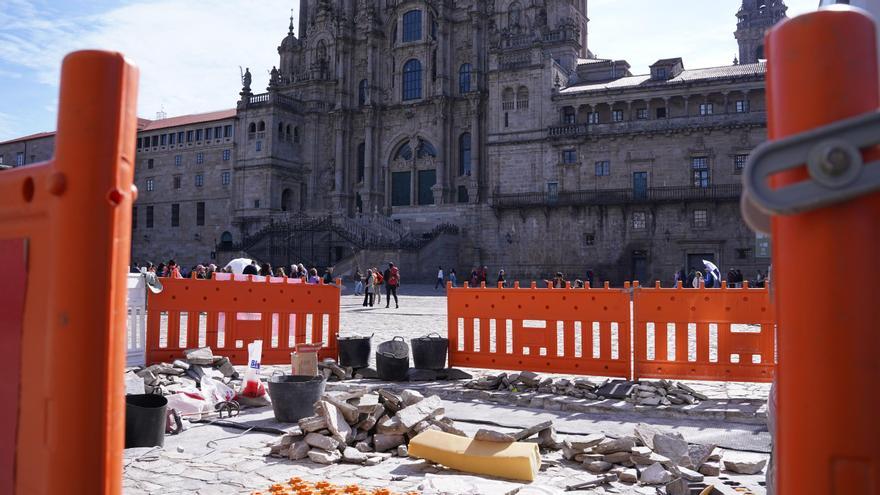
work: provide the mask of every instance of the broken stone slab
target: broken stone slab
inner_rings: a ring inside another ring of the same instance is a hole
[[[574,455],[573,459],[576,462],[583,463],[595,461],[600,461],[604,460],[605,455],[599,454],[582,453]]]
[[[659,430],[652,426],[642,423],[638,423],[634,429],[634,434],[641,442],[645,446],[653,450],[654,448],[654,444],[653,440],[656,435],[661,434]]]
[[[540,431],[539,436],[540,441],[539,443],[540,447],[551,450],[558,450],[562,448],[562,444],[557,437],[555,429],[551,425],[550,427]]]
[[[396,417],[400,419],[401,423],[406,426],[407,430],[411,428],[416,424],[429,418],[436,417],[445,413],[442,402],[438,396],[431,396],[411,406],[406,407],[400,410],[396,413]]]
[[[712,445],[690,444],[688,446],[688,455],[690,459],[690,467],[694,469],[700,466],[709,460],[716,446]]]
[[[655,463],[641,471],[639,480],[641,483],[654,485],[661,484],[667,484],[673,480],[673,475],[666,470],[660,463]]]
[[[624,483],[633,483],[633,484],[638,482],[638,472],[634,469],[627,468],[621,470],[617,473],[620,481]]]
[[[633,462],[630,460],[631,454],[628,452],[614,452],[616,453],[607,454],[603,455],[603,461],[613,464],[624,464]]]
[[[585,461],[583,465],[590,472],[595,474],[599,474],[604,473],[609,471],[613,468],[613,464],[605,461]]]
[[[303,459],[307,457],[310,450],[310,445],[303,440],[295,442],[289,446],[288,455],[289,460],[299,460]]]
[[[634,438],[630,437],[624,437],[617,439],[610,439],[606,440],[592,448],[593,453],[602,454],[608,454],[616,452],[631,452],[632,448],[635,447],[636,442]]]
[[[588,435],[568,436],[564,440],[574,449],[583,451],[601,444],[607,438],[602,434],[592,434]]]
[[[618,399],[626,399],[631,393],[635,386],[632,382],[624,380],[613,380],[599,387],[597,391],[598,395],[604,397]]]
[[[401,397],[394,393],[383,389],[379,391],[381,403],[385,406],[389,414],[394,414],[403,407]]]
[[[379,464],[384,461],[384,458],[380,457],[376,457],[370,456],[372,457],[368,457],[364,464],[366,466],[375,466]]]
[[[403,405],[406,407],[413,405],[423,400],[424,396],[419,392],[415,390],[405,389],[400,396],[402,400]]]
[[[329,359],[325,359],[324,361],[318,363],[318,368],[321,370],[329,370],[339,381],[344,380],[351,377],[346,372],[346,370],[336,364],[333,360]]]
[[[213,364],[214,360],[214,356],[210,346],[201,348],[185,350],[184,355],[188,363],[202,366],[209,366]]]
[[[688,481],[693,482],[702,482],[704,479],[704,475],[700,474],[700,473],[688,468],[679,466],[677,470],[681,477]]]
[[[357,449],[352,447],[346,447],[342,454],[342,461],[348,463],[357,464],[361,464],[366,461],[368,456],[364,453]]]
[[[185,361],[180,359],[177,359],[172,362],[172,366],[185,370],[189,369],[190,365],[190,364]]]
[[[364,453],[369,453],[373,452],[373,449],[368,441],[361,441],[356,443],[355,448],[360,451]]]
[[[319,401],[323,406],[324,417],[332,436],[342,444],[348,443],[353,437],[353,432],[351,427],[342,413],[334,404],[326,401]]]
[[[355,406],[361,414],[370,414],[375,408],[379,403],[379,396],[376,394],[365,394],[357,398]]]
[[[303,432],[308,433],[319,431],[327,428],[327,424],[326,419],[322,416],[313,416],[311,417],[303,418],[299,420],[297,424]]]
[[[468,435],[462,430],[456,427],[453,421],[448,419],[447,417],[442,420],[431,419],[427,421],[433,426],[436,426],[441,431],[459,436],[467,437]]]
[[[342,454],[337,450],[328,451],[316,448],[309,451],[308,456],[311,461],[320,464],[329,465],[334,464],[342,458]]]
[[[395,416],[390,418],[385,417],[385,418],[379,421],[376,427],[376,432],[383,434],[397,434],[402,435],[411,429],[404,424],[399,416]]]
[[[340,442],[336,439],[332,437],[323,435],[316,433],[310,433],[305,436],[304,441],[312,447],[329,451],[338,449]]]
[[[515,437],[510,434],[498,432],[493,430],[484,429],[480,429],[475,433],[474,439],[484,441],[499,443],[511,443],[516,441]]]
[[[223,357],[213,366],[222,373],[224,377],[229,378],[237,378],[238,374],[236,370],[229,359],[225,357]]]
[[[376,434],[373,438],[373,444],[376,452],[384,452],[397,447],[405,443],[405,437],[401,434]]]
[[[689,449],[688,444],[681,435],[673,434],[659,434],[654,436],[653,440],[654,446],[654,452],[668,458],[677,465],[688,467],[692,466],[689,454]]]
[[[552,421],[545,421],[529,427],[523,429],[518,432],[513,434],[516,441],[520,441],[530,437],[552,426]]]
[[[518,381],[528,386],[533,387],[538,386],[541,382],[539,375],[533,372],[529,371],[524,371],[519,373]]]
[[[711,477],[718,477],[721,471],[721,467],[720,462],[715,461],[707,462],[700,466],[698,470],[700,474]]]
[[[707,396],[703,394],[698,392],[689,386],[683,383],[679,382],[675,385],[680,389],[683,390],[695,398],[702,401],[708,400]]]
[[[333,406],[339,411],[346,422],[351,425],[359,422],[360,412],[357,407],[329,394],[325,394],[322,399]]]
[[[368,431],[373,429],[380,419],[384,416],[386,411],[384,406],[381,404],[376,404],[373,409],[366,418],[357,425],[357,428],[364,431]]]
[[[712,452],[708,458],[707,461],[721,461],[724,451],[723,449],[716,447]]]
[[[752,475],[761,473],[766,465],[767,461],[766,459],[754,460],[743,458],[738,458],[734,459],[724,459],[723,462],[725,470],[740,474]]]
[[[658,463],[669,469],[676,467],[675,463],[668,458],[652,451],[649,456],[645,456],[633,454],[630,459],[634,464],[641,466],[647,466]]]

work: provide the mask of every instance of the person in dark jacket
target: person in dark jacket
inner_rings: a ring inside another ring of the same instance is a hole
[[[400,284],[400,272],[393,262],[390,262],[388,267],[383,274],[384,278],[386,295],[386,308],[389,308],[392,295],[394,297],[395,307],[399,309],[398,296],[397,290]]]

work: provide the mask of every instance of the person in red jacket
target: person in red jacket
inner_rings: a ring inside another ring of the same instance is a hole
[[[395,307],[399,309],[397,290],[400,284],[400,272],[393,262],[390,262],[388,268],[384,273],[386,292],[386,308],[389,308],[392,295],[393,295],[395,303]]]

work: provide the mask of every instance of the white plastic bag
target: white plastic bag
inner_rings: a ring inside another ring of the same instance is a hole
[[[222,382],[214,379],[207,376],[203,376],[200,383],[202,395],[210,406],[213,406],[218,403],[232,400],[235,396],[234,390]]]
[[[182,416],[195,420],[201,420],[202,414],[206,414],[211,411],[206,401],[202,400],[196,399],[189,395],[184,393],[177,393],[166,397],[168,401],[167,409],[174,409]]]
[[[258,407],[271,405],[271,401],[268,394],[265,386],[260,379],[260,375],[259,371],[261,366],[262,340],[256,340],[248,345],[249,358],[247,371],[246,369],[241,387],[236,399],[240,404],[254,407]]]

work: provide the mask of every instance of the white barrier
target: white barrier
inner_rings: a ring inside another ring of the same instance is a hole
[[[145,277],[141,274],[129,273],[127,280],[127,310],[128,314],[126,334],[126,365],[130,367],[144,365],[146,361],[146,288]]]

